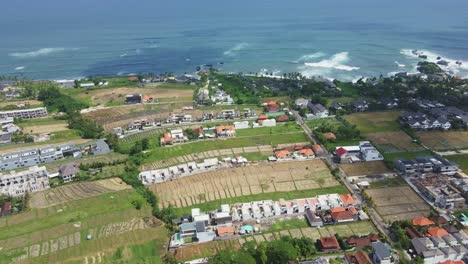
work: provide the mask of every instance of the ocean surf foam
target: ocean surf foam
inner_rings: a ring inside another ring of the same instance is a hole
[[[344,64],[349,61],[349,53],[347,52],[342,52],[332,55],[329,59],[325,59],[321,61],[317,62],[307,62],[303,64],[308,67],[321,68],[333,69],[337,70],[348,71],[358,70],[361,68],[357,67],[351,66]]]
[[[72,49],[69,49],[61,47],[56,47],[58,48],[42,48],[37,50],[26,52],[20,52],[10,53],[9,55],[13,57],[22,58],[31,58],[41,56],[46,56],[54,53],[63,52],[67,50],[77,50],[76,48]]]
[[[243,42],[238,44],[237,44],[233,47],[225,51],[223,54],[227,56],[234,56],[240,51],[246,48],[249,44],[245,42]]]
[[[18,66],[20,67],[16,67],[15,70],[18,71],[26,69],[25,68],[25,66]]]
[[[448,73],[454,76],[459,76],[464,78],[468,78],[468,61],[458,60],[446,57],[431,51],[427,50],[417,50],[416,55],[412,49],[403,49],[399,52],[408,58],[413,59],[414,64],[414,68],[417,68],[417,63],[423,60],[431,62],[436,63],[441,60],[448,62],[448,65],[437,65],[442,69]],[[419,55],[426,55],[428,59],[423,59],[419,58]],[[461,62],[461,65],[457,64],[457,61]],[[439,58],[441,59],[436,59]]]

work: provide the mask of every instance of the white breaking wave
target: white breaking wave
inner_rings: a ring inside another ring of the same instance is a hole
[[[158,48],[161,46],[159,44],[153,43],[155,44],[151,44],[147,47],[150,48]]]
[[[63,52],[67,50],[78,50],[77,48],[69,49],[61,47],[57,47],[59,48],[42,48],[37,50],[26,52],[20,52],[10,53],[9,55],[13,57],[24,58],[29,58],[41,56],[45,56],[54,53]]]
[[[323,60],[318,62],[307,62],[303,64],[308,67],[323,68],[324,68],[347,71],[359,70],[361,68],[357,67],[351,66],[344,64],[349,61],[349,59],[348,52],[342,52],[335,54],[328,59]]]
[[[15,70],[18,71],[23,70],[27,67],[23,66],[18,66],[20,67],[16,67]]]
[[[325,53],[321,52],[317,52],[312,54],[307,54],[302,56],[297,60],[292,62],[294,63],[298,63],[307,62],[307,61],[322,57],[326,55]]]
[[[129,55],[126,53],[122,54],[121,53],[120,57],[125,57]]]
[[[395,64],[399,67],[406,67],[406,65],[404,64],[402,64],[397,61],[395,61]]]
[[[249,44],[245,42],[243,42],[236,45],[230,49],[224,52],[223,54],[229,56],[234,56],[240,51],[246,48]]]
[[[447,66],[438,64],[439,67],[448,73],[455,76],[459,76],[464,78],[468,78],[468,61],[458,60],[446,57],[428,50],[418,50],[418,54],[414,54],[412,49],[403,49],[399,52],[405,56],[414,59],[414,68],[417,69],[417,63],[423,59],[419,58],[419,55],[426,55],[427,57],[426,61],[436,63],[440,60],[443,60],[449,63]],[[457,61],[461,62],[461,65],[457,64]],[[440,59],[438,60],[438,56]]]

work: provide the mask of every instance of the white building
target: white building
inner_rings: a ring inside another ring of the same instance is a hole
[[[247,121],[240,121],[232,123],[234,124],[236,130],[239,129],[246,129],[250,127],[249,124],[249,122]]]
[[[267,120],[263,120],[262,125],[264,127],[275,127],[276,125],[276,120],[274,119],[265,119]]]
[[[384,158],[380,153],[375,147],[371,145],[369,141],[361,141],[359,145],[360,150],[362,158],[365,160],[363,161],[375,161],[384,160]]]
[[[4,195],[13,196],[21,196],[28,192],[30,193],[44,190],[50,188],[49,181],[48,173],[45,167],[33,166],[24,171],[18,172],[12,171],[8,174],[0,174],[0,194]]]
[[[6,111],[0,111],[0,119],[4,119],[9,117],[12,118],[32,119],[37,118],[44,118],[48,116],[47,108],[43,107],[38,107],[40,108],[29,109],[25,109]]]

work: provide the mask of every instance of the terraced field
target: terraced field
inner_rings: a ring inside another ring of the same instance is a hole
[[[167,232],[160,222],[151,216],[151,208],[140,195],[131,189],[127,189],[122,191],[118,191],[61,203],[39,208],[32,208],[25,212],[0,219],[0,263],[22,262],[23,263],[111,263],[118,247],[128,247],[153,242],[153,250],[147,255],[158,263],[162,263],[160,257],[167,242]],[[135,209],[133,203],[138,199],[142,206],[140,210]],[[87,239],[89,234],[92,239]]]
[[[105,193],[119,191],[131,188],[130,186],[125,184],[118,178],[112,178],[103,180],[88,182],[84,182],[74,183],[40,192],[32,193],[30,201],[30,206],[33,208],[41,208],[71,201],[99,195]]]
[[[277,194],[292,193],[296,192],[308,197],[313,196],[313,192],[307,192],[314,189],[321,189],[325,192],[343,192],[342,186],[334,179],[325,163],[321,160],[308,160],[299,162],[286,162],[265,164],[213,171],[182,178],[173,181],[156,184],[149,186],[152,191],[159,196],[160,206],[167,206],[171,204],[176,207],[187,207],[198,204],[220,200],[228,201],[233,204],[237,197],[247,200],[255,200],[257,194],[263,197],[257,200],[278,198]]]

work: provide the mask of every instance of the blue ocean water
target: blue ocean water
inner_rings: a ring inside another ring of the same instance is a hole
[[[289,1],[267,0],[242,0],[232,1],[212,0],[186,1],[136,0],[86,0],[74,1],[52,0],[17,0],[3,2],[0,7],[0,75],[15,75],[39,79],[53,79],[74,78],[95,75],[123,75],[151,72],[193,72],[199,64],[212,64],[220,70],[231,72],[272,72],[277,75],[287,72],[300,72],[309,76],[316,75],[347,80],[354,80],[362,76],[386,75],[400,71],[414,72],[419,59],[410,51],[415,49],[422,50],[434,62],[439,55],[450,63],[446,69],[458,76],[468,77],[468,1],[460,0],[299,0]],[[461,66],[456,65],[456,60],[463,61]]]

